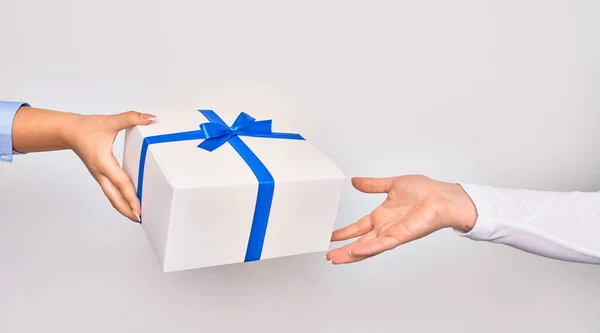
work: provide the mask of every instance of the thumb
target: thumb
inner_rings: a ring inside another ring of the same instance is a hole
[[[138,125],[147,125],[151,123],[157,117],[151,114],[142,113],[134,111],[127,111],[129,112],[124,112],[113,116],[116,129],[119,130],[126,129]]]
[[[365,193],[386,193],[391,190],[394,178],[374,178],[356,177],[352,179],[353,186],[358,190]]]

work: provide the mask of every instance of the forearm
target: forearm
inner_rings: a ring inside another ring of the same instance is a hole
[[[24,102],[0,101],[0,162],[13,162],[13,152],[26,153],[70,149],[79,156],[94,178],[99,184],[113,206],[123,215],[136,222],[140,221],[140,205],[134,188],[130,180],[120,166],[112,151],[115,138],[120,131],[134,126],[147,125],[151,123],[155,116],[132,111],[125,112],[114,115],[86,115],[35,108]]]
[[[521,250],[546,257],[568,261],[600,264],[600,192],[555,192],[509,189],[467,184],[461,184],[468,196],[474,203],[478,216],[471,231],[456,231],[462,235],[472,239],[508,245]]]
[[[77,120],[81,115],[65,112],[59,112],[50,110],[27,107],[21,107],[15,116],[12,129],[13,145],[14,150],[22,153],[48,151],[66,149],[71,148],[68,139],[69,130],[72,129]]]

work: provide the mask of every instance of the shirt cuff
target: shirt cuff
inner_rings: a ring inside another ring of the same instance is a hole
[[[495,214],[485,186],[460,183],[459,185],[463,188],[474,204],[477,212],[477,218],[473,229],[467,232],[463,232],[457,229],[453,229],[457,234],[474,240],[488,240],[494,232],[494,228]]]
[[[15,116],[18,110],[23,106],[31,106],[27,103],[21,102],[0,101],[0,162],[12,162],[13,154],[19,154],[13,150],[12,133],[12,129]]]

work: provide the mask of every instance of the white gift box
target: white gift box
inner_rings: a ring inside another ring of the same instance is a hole
[[[156,121],[146,126],[138,126],[126,131],[123,168],[134,184],[141,200],[142,225],[164,272],[192,269],[324,251],[328,248],[337,215],[346,178],[342,171],[327,157],[312,146],[284,122],[263,113],[250,112],[257,121],[238,111],[190,110],[141,110],[158,116]],[[263,120],[272,120],[272,130],[275,134],[269,132],[269,122]]]

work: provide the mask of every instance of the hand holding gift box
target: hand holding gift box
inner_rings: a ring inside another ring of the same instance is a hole
[[[268,117],[257,119],[243,112],[229,112],[206,110],[151,110],[159,119],[150,126],[132,128],[126,134],[123,167],[136,186],[142,207],[142,225],[165,272],[251,261],[327,250],[337,214],[346,177],[334,163],[284,124]]]

